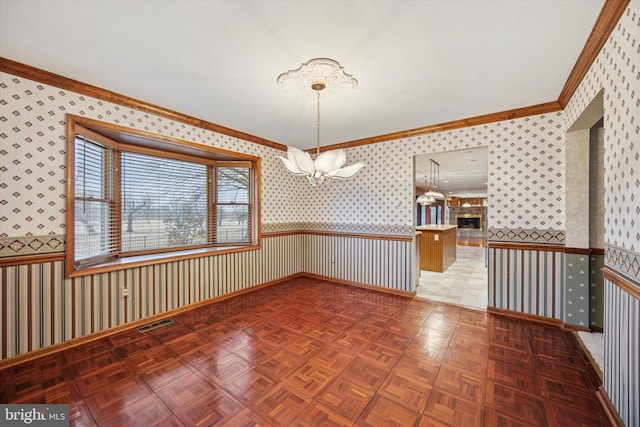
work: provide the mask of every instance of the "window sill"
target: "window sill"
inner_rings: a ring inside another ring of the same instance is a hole
[[[214,256],[231,253],[261,249],[261,244],[248,246],[219,246],[211,248],[204,248],[143,255],[112,259],[102,262],[82,267],[67,273],[66,277],[71,278],[115,271],[132,268],[152,265],[203,257]]]

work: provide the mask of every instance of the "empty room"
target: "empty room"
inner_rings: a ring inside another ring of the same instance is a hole
[[[640,0],[508,0],[292,1],[172,0],[154,1],[0,0],[0,425],[147,426],[638,426],[640,417]]]

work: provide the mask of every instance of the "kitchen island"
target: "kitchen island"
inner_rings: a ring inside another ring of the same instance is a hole
[[[429,271],[442,272],[446,271],[456,260],[457,225],[424,225],[415,227],[420,234],[415,236],[419,242],[420,260],[420,269]]]

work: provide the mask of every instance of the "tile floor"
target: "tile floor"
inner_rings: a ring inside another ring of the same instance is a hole
[[[426,271],[421,271],[419,282],[416,292],[417,297],[435,301],[449,303],[477,309],[486,310],[488,302],[488,273],[485,264],[486,247],[457,245],[457,261],[443,273]]]

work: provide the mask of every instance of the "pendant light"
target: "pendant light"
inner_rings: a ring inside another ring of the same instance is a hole
[[[346,162],[346,153],[343,149],[320,152],[320,92],[325,90],[331,93],[346,89],[354,89],[357,85],[357,80],[346,73],[337,61],[325,58],[317,58],[304,63],[297,69],[281,74],[278,78],[279,85],[288,90],[300,93],[308,93],[309,88],[316,92],[316,109],[317,113],[316,132],[316,156],[314,160],[306,151],[291,146],[287,147],[287,157],[278,156],[289,173],[299,176],[305,176],[312,186],[334,179],[342,180],[352,178],[366,165],[362,162],[347,166],[343,166]]]

